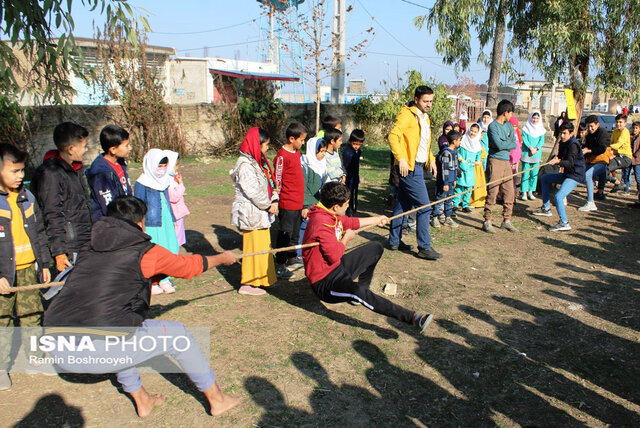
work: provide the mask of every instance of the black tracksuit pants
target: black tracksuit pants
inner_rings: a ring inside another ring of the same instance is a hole
[[[290,210],[280,209],[278,214],[279,224],[279,228],[276,241],[276,248],[282,248],[297,244],[299,240],[300,227],[302,218],[301,217],[301,210]],[[282,265],[286,263],[287,259],[296,257],[296,250],[291,251],[285,251],[276,253],[276,262],[278,265]]]
[[[339,266],[322,279],[312,284],[313,291],[323,301],[329,303],[339,303],[351,301],[357,301],[367,308],[377,313],[395,318],[401,321],[411,324],[413,320],[414,312],[393,303],[388,300],[373,293],[369,288],[376,265],[384,251],[383,245],[378,242],[371,242],[344,255]]]

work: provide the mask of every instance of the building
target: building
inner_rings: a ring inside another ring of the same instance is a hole
[[[539,110],[546,116],[558,116],[561,112],[566,110],[567,104],[564,89],[569,87],[563,84],[551,84],[545,81],[528,80],[524,80],[517,83],[510,84],[504,88],[512,88],[515,95],[515,105],[528,111]],[[585,95],[584,106],[585,110],[592,110],[593,90],[588,90]]]

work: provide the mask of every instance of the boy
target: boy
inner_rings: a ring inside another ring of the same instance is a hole
[[[636,181],[636,185],[639,196],[640,194],[640,122],[637,121],[632,124],[631,138],[632,156],[632,165],[631,169],[634,175]]]
[[[23,186],[24,171],[27,154],[9,143],[0,143],[0,256],[0,320],[0,326],[3,330],[11,325],[13,316],[21,327],[38,327],[41,323],[43,309],[39,290],[24,291],[19,293],[11,293],[11,287],[39,283],[48,283],[51,277],[48,268],[51,260],[47,244],[47,239],[38,205],[33,194]],[[11,341],[9,329],[0,333],[0,390],[8,390],[11,386],[11,380],[7,372],[11,354]]]
[[[513,232],[518,232],[511,222],[515,195],[515,190],[511,176],[512,171],[509,159],[510,151],[517,147],[513,126],[509,121],[514,111],[514,106],[509,100],[501,100],[497,107],[497,118],[488,125],[488,133],[489,149],[487,167],[487,182],[499,180],[505,177],[509,177],[496,184],[489,186],[487,190],[487,196],[484,209],[484,221],[482,230],[488,233],[496,233],[491,223],[492,209],[496,202],[497,196],[500,190],[503,196],[503,222],[501,228]]]
[[[339,152],[339,147],[341,146],[343,139],[343,133],[339,130],[335,128],[329,128],[325,130],[323,139],[328,142],[327,152],[325,156],[325,161],[327,169],[328,180],[341,182],[343,185],[345,182],[345,174]]]
[[[305,273],[315,294],[323,301],[327,303],[349,302],[362,305],[377,313],[394,318],[419,327],[422,332],[433,319],[433,315],[416,313],[393,303],[371,292],[369,288],[376,265],[383,253],[384,247],[378,242],[370,242],[361,246],[345,255],[346,244],[357,234],[353,231],[362,227],[375,224],[384,225],[390,220],[385,216],[362,218],[353,218],[344,216],[349,204],[349,189],[341,183],[329,182],[323,186],[319,203],[311,208],[308,214],[309,221],[303,239],[304,244],[318,242],[318,246],[303,249]]]
[[[454,194],[458,170],[458,157],[457,150],[460,146],[462,136],[458,131],[452,130],[447,133],[448,146],[442,148],[436,158],[436,162],[438,170],[436,178],[436,185],[437,189],[436,198],[439,201]],[[442,223],[453,228],[458,227],[458,224],[452,219],[453,207],[453,198],[437,203],[434,208],[432,223],[432,227],[440,227],[440,222],[439,217],[444,216]]]
[[[588,131],[583,148],[583,153],[585,156],[586,167],[585,180],[587,188],[587,200],[586,204],[577,210],[586,212],[597,211],[597,207],[593,199],[605,200],[604,190],[607,168],[610,161],[610,139],[607,138],[606,131],[601,128],[597,116],[591,114],[585,118],[585,122]],[[594,176],[598,181],[598,190],[594,195]]]
[[[586,165],[584,156],[580,142],[573,136],[574,126],[572,122],[566,121],[558,127],[560,141],[558,155],[549,161],[549,165],[557,165],[562,168],[563,173],[547,174],[543,175],[541,179],[541,187],[543,204],[541,208],[531,214],[538,216],[551,217],[549,187],[550,184],[562,184],[555,196],[555,203],[560,219],[556,225],[550,227],[549,231],[554,232],[571,230],[567,215],[564,200],[579,184],[584,182],[585,178]]]
[[[616,117],[616,128],[612,133],[610,146],[614,156],[610,161],[607,170],[611,173],[619,169],[622,169],[630,167],[632,163],[632,152],[630,142],[630,135],[629,131],[626,127],[627,123],[627,116],[623,114],[618,114]],[[619,190],[624,190],[626,186],[620,180],[616,178],[615,184],[611,191],[611,193],[617,192]]]
[[[37,199],[43,212],[44,223],[49,240],[49,246],[51,253],[54,257],[57,270],[61,272],[72,264],[74,257],[82,245],[89,241],[90,237],[92,221],[88,187],[82,163],[83,156],[87,149],[88,131],[83,127],[70,122],[64,122],[55,127],[53,136],[57,150],[51,150],[45,155],[43,163],[37,169],[32,179],[31,188]]]
[[[278,152],[274,160],[276,175],[276,187],[279,193],[279,210],[278,214],[279,226],[276,242],[276,248],[288,247],[298,242],[301,222],[301,216],[304,200],[304,177],[302,171],[300,149],[307,135],[307,130],[301,123],[293,122],[285,130],[286,142]],[[276,274],[278,278],[286,279],[294,274],[286,269],[286,263],[295,264],[302,262],[296,259],[296,251],[276,252]]]
[[[342,152],[342,162],[346,175],[345,184],[350,188],[350,197],[349,208],[347,211],[347,216],[355,216],[357,212],[357,201],[359,182],[359,166],[361,155],[361,148],[365,139],[364,131],[360,129],[354,129],[351,133],[349,139],[349,146]]]
[[[103,154],[97,156],[86,173],[87,178],[91,193],[92,216],[94,222],[100,217],[106,215],[106,207],[115,197],[123,195],[132,195],[132,190],[127,172],[126,160],[131,150],[129,139],[129,133],[124,129],[116,125],[106,125],[100,133],[100,142]]]
[[[322,129],[317,133],[316,138],[324,138],[325,130],[332,128],[339,129],[337,130],[342,130],[342,124],[341,119],[337,117],[332,115],[326,115],[322,120]]]
[[[159,355],[169,354],[177,360],[197,387],[210,402],[212,415],[218,415],[240,403],[239,398],[222,393],[206,360],[195,345],[177,349],[176,336],[184,336],[191,344],[195,340],[180,322],[147,319],[150,303],[152,278],[167,275],[189,279],[199,275],[211,267],[236,263],[236,256],[229,251],[213,256],[190,255],[184,256],[173,254],[164,248],[150,242],[150,236],[144,233],[144,217],[147,211],[146,204],[134,196],[122,196],[112,200],[107,209],[107,215],[100,218],[93,226],[90,244],[83,248],[81,257],[58,295],[47,309],[44,319],[44,327],[67,327],[66,332],[73,333],[74,327],[91,328],[95,360],[112,359],[113,364],[103,365],[99,362],[84,364],[70,362],[63,351],[52,351],[51,356],[64,361],[56,364],[63,370],[78,373],[117,373],[117,379],[136,404],[138,415],[143,418],[149,415],[153,408],[163,404],[164,396],[148,394],[135,366]],[[138,337],[166,338],[163,346],[151,347],[127,347],[122,355],[119,345],[110,353],[101,337],[101,330],[110,328],[127,328],[132,334],[127,343]],[[54,329],[48,329],[47,334],[53,334]]]

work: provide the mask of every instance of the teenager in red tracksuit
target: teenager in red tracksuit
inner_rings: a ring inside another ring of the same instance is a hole
[[[303,244],[318,243],[320,245],[303,249],[303,256],[306,275],[316,295],[323,301],[329,303],[349,302],[363,305],[373,311],[419,327],[422,332],[432,320],[433,315],[414,312],[393,303],[371,292],[369,288],[376,265],[385,250],[380,242],[371,242],[345,254],[346,245],[356,235],[355,230],[372,224],[386,225],[390,220],[385,216],[362,218],[355,218],[344,216],[349,204],[350,191],[348,187],[338,182],[330,182],[323,186],[319,203],[311,208],[308,214],[308,223],[303,239]]]

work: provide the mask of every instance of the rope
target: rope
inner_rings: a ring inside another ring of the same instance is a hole
[[[540,168],[549,164],[549,162],[547,162],[504,177],[472,188],[460,193],[453,195],[447,197],[401,213],[395,216],[389,217],[389,221],[396,219],[442,202],[478,189],[507,181],[512,178],[529,171]],[[274,254],[279,252],[290,251],[318,246],[318,242],[313,243],[297,245],[251,253],[238,255],[237,259],[241,259],[266,254]],[[18,292],[38,289],[42,289],[51,287],[64,285],[64,281],[45,284],[36,284],[18,287],[12,287],[11,292]],[[356,230],[356,234],[369,229],[380,226],[377,224],[373,224]]]

